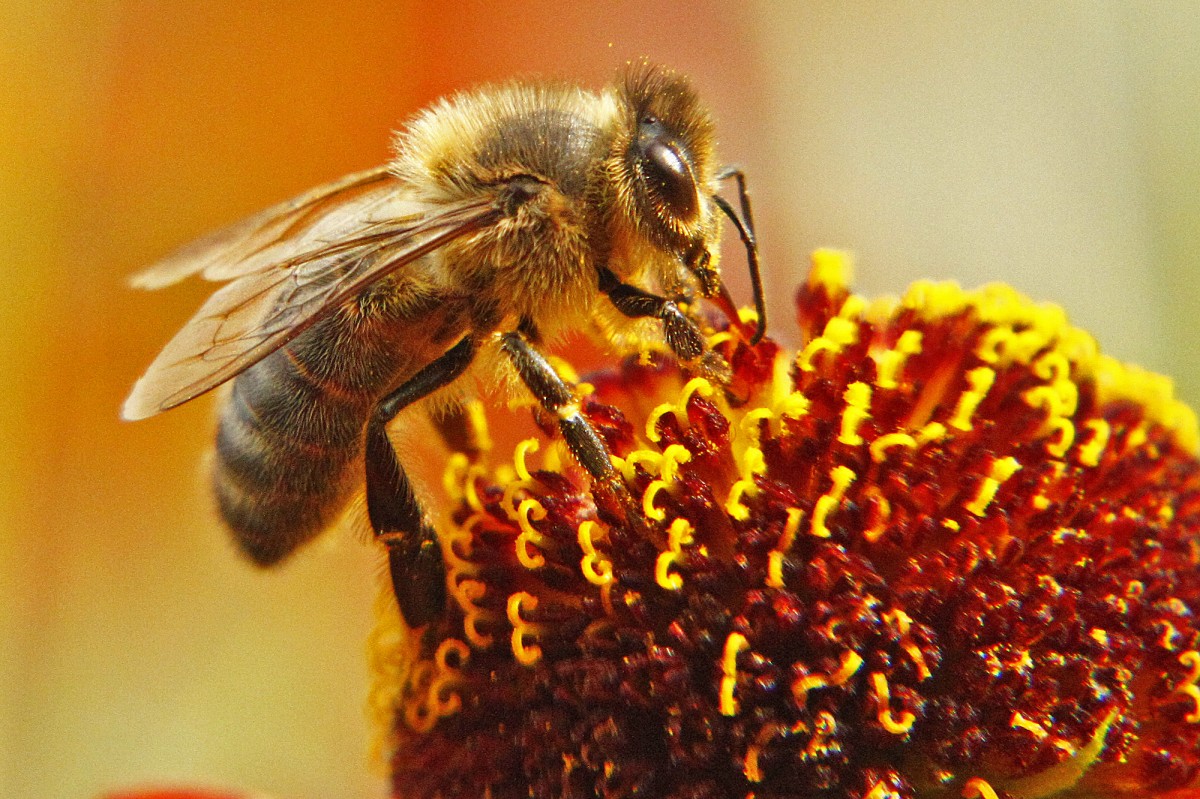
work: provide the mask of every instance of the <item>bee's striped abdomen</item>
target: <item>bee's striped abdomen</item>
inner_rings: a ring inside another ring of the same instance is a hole
[[[259,565],[276,563],[330,524],[339,515],[356,483],[351,468],[360,455],[364,425],[376,392],[335,384],[314,375],[297,350],[285,346],[235,379],[232,393],[221,413],[213,475],[214,487],[221,513],[244,551]]]

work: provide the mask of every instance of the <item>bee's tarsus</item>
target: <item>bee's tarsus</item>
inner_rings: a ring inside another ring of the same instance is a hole
[[[702,355],[705,349],[704,339],[694,322],[683,313],[675,302],[621,282],[609,269],[603,267],[599,274],[599,288],[622,314],[632,318],[656,317],[663,323],[664,339],[674,354],[683,361],[690,362]]]

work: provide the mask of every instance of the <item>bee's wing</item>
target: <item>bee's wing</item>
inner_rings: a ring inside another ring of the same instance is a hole
[[[146,273],[166,284],[193,272],[232,280],[213,295],[166,346],[132,390],[121,411],[126,420],[142,419],[187,401],[236,376],[384,276],[459,237],[493,224],[500,214],[488,198],[424,207],[424,213],[411,213],[414,203],[399,196],[390,203],[378,186],[394,189],[386,181],[365,192],[359,183],[343,182],[342,189],[307,195],[212,236]],[[384,213],[388,208],[408,211],[400,217]]]
[[[338,237],[340,227],[369,220],[375,211],[397,193],[399,182],[384,165],[352,174],[313,189],[191,242],[132,278],[132,286],[144,289],[157,289],[196,274],[213,281],[227,281],[273,264],[309,246],[313,250],[321,240],[332,241]]]

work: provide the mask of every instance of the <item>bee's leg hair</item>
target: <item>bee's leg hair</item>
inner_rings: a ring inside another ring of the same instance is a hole
[[[630,318],[657,318],[662,322],[665,341],[675,355],[684,362],[692,362],[706,351],[706,342],[696,325],[679,308],[675,302],[622,282],[608,268],[600,268],[599,273],[599,290],[607,295],[618,311]]]
[[[377,404],[367,425],[365,461],[368,516],[376,536],[387,547],[390,575],[400,610],[408,626],[417,627],[431,621],[443,612],[446,599],[445,572],[441,549],[434,530],[418,502],[387,434],[387,425],[401,410],[453,381],[468,368],[477,350],[476,339],[468,335],[448,351],[427,365]]]
[[[730,166],[723,169],[717,176],[717,180],[735,179],[738,189],[738,196],[741,213],[740,219],[727,200],[715,194],[711,198],[718,207],[730,220],[737,230],[746,250],[757,319],[755,332],[750,340],[750,345],[756,345],[763,337],[766,327],[766,312],[757,241],[754,225],[751,206],[744,173],[739,167]]]

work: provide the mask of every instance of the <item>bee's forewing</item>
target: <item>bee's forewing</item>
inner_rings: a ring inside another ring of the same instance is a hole
[[[161,285],[198,272],[213,279],[229,279],[165,347],[133,389],[121,411],[128,420],[142,419],[187,401],[231,379],[384,276],[455,239],[493,223],[499,215],[488,198],[422,207],[423,213],[414,213],[415,202],[398,193],[393,179],[380,172],[382,180],[339,181],[340,189],[324,188],[277,207],[200,242],[149,271],[146,285]]]
[[[337,226],[345,224],[347,214],[359,222],[370,215],[371,207],[397,192],[398,182],[385,165],[352,174],[315,188],[254,215],[204,236],[177,250],[147,269],[133,276],[130,284],[141,289],[157,289],[196,274],[213,281],[227,281],[268,266],[306,247],[314,249],[322,237],[338,234]]]

